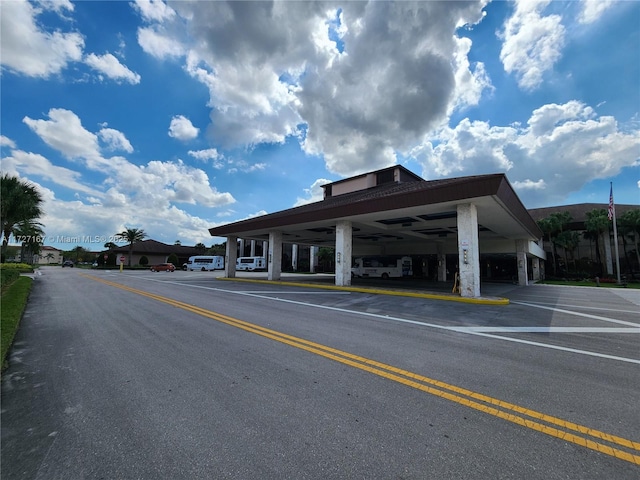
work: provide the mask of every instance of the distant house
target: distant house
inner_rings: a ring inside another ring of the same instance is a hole
[[[34,263],[39,265],[58,264],[62,263],[63,259],[63,251],[59,249],[49,246],[42,246],[38,255],[34,255]]]
[[[133,243],[131,265],[135,265],[139,264],[141,257],[146,256],[149,262],[149,265],[167,262],[170,255],[175,254],[178,258],[178,268],[190,258],[188,257],[205,254],[202,250],[195,247],[176,245],[170,245],[154,240],[150,239]],[[128,255],[129,257],[129,244],[118,247],[112,250],[118,258],[123,255],[126,259],[124,263],[129,264]]]

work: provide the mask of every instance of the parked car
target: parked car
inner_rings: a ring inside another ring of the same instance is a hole
[[[152,272],[161,271],[165,271],[174,272],[175,270],[175,266],[171,263],[163,263],[161,264],[153,265],[149,268]]]
[[[66,260],[68,261],[64,261],[62,265],[63,269],[65,267],[69,267],[73,268],[74,267],[74,263],[70,260]]]

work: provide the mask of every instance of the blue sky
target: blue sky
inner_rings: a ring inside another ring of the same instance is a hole
[[[151,238],[170,244],[179,239],[183,245],[221,243],[207,234],[210,227],[321,200],[322,184],[399,163],[426,179],[504,172],[527,208],[608,201],[610,181],[617,204],[640,204],[640,1],[511,2],[188,2],[34,2],[1,0],[1,137],[2,171],[35,183],[43,195],[45,244],[68,250],[78,245],[97,251],[116,233],[126,228],[143,228]]]

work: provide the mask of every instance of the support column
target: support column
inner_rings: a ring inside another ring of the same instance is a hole
[[[292,248],[292,268],[294,272],[297,272],[298,256],[298,245],[293,243]]]
[[[263,241],[262,244],[262,255],[266,260],[268,257],[268,241]]]
[[[244,239],[240,239],[239,242],[239,252],[238,257],[244,257],[245,240]]]
[[[236,274],[236,270],[237,250],[237,237],[231,236],[227,238],[226,246],[225,263],[225,276],[228,278],[235,278]]]
[[[518,278],[518,285],[524,286],[528,285],[527,257],[525,248],[526,240],[516,240],[516,255]]]
[[[458,250],[458,255],[460,291],[462,297],[480,297],[480,276],[479,253],[477,211],[475,204],[459,204],[457,208]]]
[[[314,246],[310,246],[310,273],[315,273],[316,271],[317,261],[317,257],[318,247]]]
[[[256,256],[255,253],[256,242],[255,240],[251,240],[250,247],[250,256],[252,257]]]
[[[335,284],[338,286],[351,286],[352,244],[352,224],[348,221],[339,221],[336,226],[335,273]]]
[[[533,280],[536,281],[540,281],[541,277],[540,270],[540,260],[537,256],[532,259],[532,267],[533,273],[532,271]]]
[[[269,251],[267,260],[268,270],[268,280],[280,280],[282,268],[282,232],[278,231],[271,231],[269,234]]]
[[[444,250],[444,244],[441,242],[437,242],[437,254],[438,268],[437,277],[439,282],[446,282],[447,280],[446,253],[445,255]]]

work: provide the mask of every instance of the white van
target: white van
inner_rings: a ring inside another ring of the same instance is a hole
[[[366,257],[355,258],[353,262],[351,272],[353,277],[376,277],[385,278],[409,276],[413,276],[412,265],[412,261],[411,257],[405,256],[401,257],[393,256],[370,256]]]
[[[224,269],[224,257],[220,256],[193,256],[188,259],[187,265],[187,270],[192,271],[196,270],[203,271],[211,271],[220,269]]]
[[[236,264],[236,271],[245,271],[266,270],[266,262],[265,257],[238,257]]]

